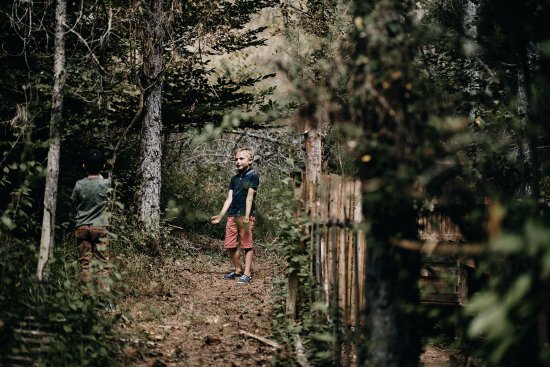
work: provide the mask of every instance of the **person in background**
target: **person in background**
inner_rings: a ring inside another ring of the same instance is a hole
[[[109,191],[111,186],[111,179],[102,177],[100,173],[105,166],[105,161],[102,152],[96,149],[92,149],[85,156],[83,166],[88,176],[76,182],[71,197],[77,208],[75,230],[75,235],[78,248],[81,279],[88,287],[93,279],[100,290],[110,292],[108,239],[109,233],[109,216],[107,208]]]

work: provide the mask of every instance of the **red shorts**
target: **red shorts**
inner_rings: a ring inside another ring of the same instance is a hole
[[[240,249],[253,249],[253,233],[255,221],[255,217],[251,217],[247,227],[243,222],[245,216],[240,216],[238,217],[228,217],[226,228],[226,232],[224,244],[224,248],[229,249],[233,249],[237,248],[238,244],[238,236],[240,236]]]

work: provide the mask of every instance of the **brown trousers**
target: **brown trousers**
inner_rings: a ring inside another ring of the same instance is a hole
[[[79,254],[79,261],[81,272],[81,279],[85,284],[89,284],[94,278],[98,287],[106,291],[110,291],[109,278],[109,263],[108,236],[109,232],[107,227],[93,226],[84,225],[76,228],[75,235],[77,242]]]

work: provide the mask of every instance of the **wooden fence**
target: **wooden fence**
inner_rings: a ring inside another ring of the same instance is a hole
[[[298,190],[297,194],[302,204],[301,208],[309,218],[309,225],[304,229],[310,237],[308,243],[312,247],[311,272],[320,288],[323,302],[331,309],[339,309],[343,320],[346,325],[356,325],[361,317],[365,302],[365,278],[366,244],[360,226],[362,222],[360,181],[334,175],[324,175],[317,185],[305,181]],[[289,307],[292,311],[295,307],[295,300],[291,295]],[[293,286],[289,286],[291,293]]]
[[[350,331],[356,326],[364,325],[364,310],[366,303],[366,272],[367,246],[362,226],[363,220],[361,200],[361,181],[335,175],[323,175],[317,184],[305,181],[295,192],[301,203],[298,215],[308,218],[302,231],[310,238],[301,245],[310,246],[310,274],[314,277],[318,291],[313,299],[301,300],[307,302],[323,302],[329,311],[328,317],[332,324],[333,343],[332,358],[335,365],[349,366],[353,364],[358,340]],[[467,295],[466,271],[456,256],[439,256],[431,254],[424,255],[419,277],[420,299],[422,303],[437,305],[461,305],[465,302]],[[419,214],[419,224],[418,243],[423,247],[444,242],[453,249],[463,244],[464,240],[459,228],[443,212],[436,210],[430,213]],[[287,312],[295,317],[299,292],[298,275],[294,272],[289,278],[289,296],[287,304]],[[300,250],[307,251],[305,246]]]
[[[312,248],[311,271],[321,292],[321,301],[332,310],[338,310],[343,324],[349,326],[361,325],[363,312],[366,303],[365,290],[367,245],[361,225],[363,218],[361,207],[361,181],[335,175],[323,175],[317,185],[306,181],[298,188],[296,194],[301,202],[300,214],[306,214],[309,220],[304,232],[310,237],[308,243]],[[456,257],[424,256],[419,281],[421,302],[431,304],[463,305],[467,296],[467,283],[464,268]],[[436,211],[419,216],[419,241],[443,241],[460,246],[464,239],[457,225],[452,222],[449,217]],[[296,284],[291,279],[289,283],[289,295],[288,310],[295,315],[296,301]]]

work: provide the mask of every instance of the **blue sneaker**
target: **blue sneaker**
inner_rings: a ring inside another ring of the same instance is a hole
[[[241,277],[241,274],[234,271],[231,272],[226,274],[224,274],[223,278],[227,280],[229,280],[239,278]]]
[[[237,281],[238,284],[247,284],[251,282],[252,278],[252,277],[245,274],[241,275]]]

